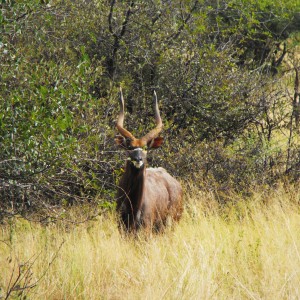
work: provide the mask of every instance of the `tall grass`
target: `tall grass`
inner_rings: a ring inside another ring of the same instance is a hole
[[[279,187],[272,192],[256,192],[249,200],[244,200],[238,195],[228,195],[228,201],[220,206],[212,194],[200,192],[191,188],[187,191],[185,216],[173,230],[147,238],[140,236],[135,239],[121,236],[117,230],[115,216],[110,214],[100,217],[95,221],[77,225],[56,224],[44,226],[19,219],[3,225],[1,229],[0,256],[0,295],[5,298],[9,290],[11,298],[21,297],[27,294],[30,299],[300,299],[300,211],[299,207],[300,195],[295,189]]]

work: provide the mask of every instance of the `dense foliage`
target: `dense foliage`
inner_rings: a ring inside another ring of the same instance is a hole
[[[295,45],[281,43],[293,35],[297,41],[297,31],[300,25],[298,0],[230,1],[107,1],[103,0],[77,1],[44,1],[40,0],[14,1],[2,0],[0,15],[0,132],[0,189],[2,214],[29,211],[32,207],[52,210],[55,205],[68,205],[74,202],[94,201],[102,207],[113,201],[116,182],[122,170],[122,157],[113,140],[115,132],[114,123],[117,113],[118,86],[124,88],[127,113],[126,126],[139,136],[153,125],[151,98],[154,88],[158,93],[165,126],[165,146],[155,152],[155,158],[150,154],[150,164],[165,166],[169,171],[183,179],[192,179],[219,188],[245,189],[250,183],[271,183],[285,174],[297,178],[300,156],[295,137],[297,132],[296,105],[299,100],[292,84],[282,75],[299,69],[299,61],[293,60],[292,67],[283,67],[282,63]]]

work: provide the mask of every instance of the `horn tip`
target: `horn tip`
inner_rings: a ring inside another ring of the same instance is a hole
[[[122,90],[121,85],[120,87],[119,93],[120,99],[119,97],[120,103],[124,108],[124,102]]]

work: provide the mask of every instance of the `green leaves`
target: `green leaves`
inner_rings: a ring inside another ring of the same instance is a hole
[[[114,198],[115,185],[122,172],[120,168],[122,160],[114,147],[115,121],[118,109],[118,86],[122,84],[126,99],[126,126],[138,136],[144,134],[153,124],[152,93],[157,91],[165,127],[166,144],[164,148],[171,158],[159,149],[153,162],[167,165],[176,173],[180,164],[184,164],[179,175],[190,174],[191,170],[185,166],[195,165],[195,172],[209,173],[208,168],[216,177],[224,179],[234,166],[231,155],[236,149],[229,148],[228,144],[240,139],[245,132],[269,116],[264,110],[270,109],[259,90],[265,91],[269,72],[275,73],[278,68],[274,61],[276,46],[283,36],[296,28],[294,18],[297,1],[227,1],[208,2],[202,1],[141,1],[132,3],[119,1],[46,1],[30,0],[12,2],[2,1],[0,16],[0,176],[7,184],[7,189],[0,189],[4,199],[14,199],[22,206],[27,198],[43,199],[52,203],[92,200],[99,195],[109,202]],[[247,146],[251,150],[261,137],[256,135]],[[207,148],[212,149],[207,158],[208,164],[201,162]],[[198,143],[207,143],[210,147],[197,149]],[[196,148],[190,157],[184,148]],[[251,173],[263,165],[252,164]],[[239,161],[246,170],[247,159]],[[222,144],[228,145],[220,151]],[[221,163],[214,163],[214,158]],[[266,157],[270,152],[264,151]]]

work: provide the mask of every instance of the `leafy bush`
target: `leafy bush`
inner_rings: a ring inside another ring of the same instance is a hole
[[[56,205],[61,206],[89,201],[101,206],[111,202],[114,197],[115,184],[121,172],[122,157],[113,144],[114,120],[117,114],[118,85],[124,86],[127,115],[125,125],[138,135],[152,126],[153,113],[150,99],[154,89],[158,91],[165,128],[166,147],[149,158],[150,163],[163,165],[180,178],[209,179],[244,190],[249,181],[263,173],[269,182],[284,170],[283,161],[287,159],[287,150],[270,150],[268,146],[277,130],[286,130],[291,112],[291,106],[283,107],[288,97],[270,92],[271,81],[269,71],[275,74],[287,51],[278,49],[278,43],[296,29],[299,19],[295,9],[297,0],[286,3],[279,1],[221,1],[211,4],[199,1],[150,1],[50,1],[31,0],[26,2],[2,1],[0,20],[1,37],[0,42],[1,75],[0,87],[0,187],[2,212],[25,212],[31,209],[48,209]],[[300,158],[295,140],[289,146],[287,171],[292,174]],[[283,118],[271,117],[275,105],[278,109],[275,115]]]

